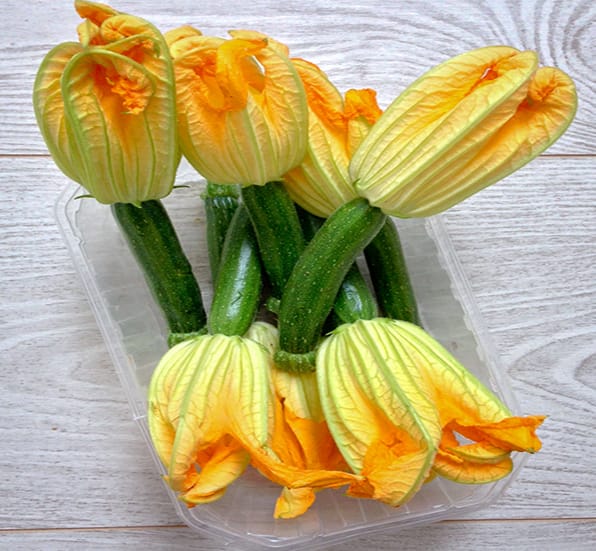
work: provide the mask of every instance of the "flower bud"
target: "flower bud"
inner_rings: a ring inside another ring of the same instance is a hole
[[[171,488],[181,493],[181,499],[190,505],[212,501],[221,497],[229,484],[242,474],[251,459],[245,448],[260,448],[267,440],[269,432],[269,421],[272,416],[270,394],[271,356],[264,347],[252,340],[236,336],[204,335],[178,344],[166,353],[154,372],[149,390],[148,422],[152,439],[159,457],[168,471],[167,480]]]
[[[40,66],[35,83],[33,100],[37,121],[48,148],[59,168],[70,178],[78,182],[99,202],[109,204],[118,202],[139,204],[144,201],[163,198],[171,191],[180,157],[177,142],[173,69],[164,38],[154,26],[139,18],[117,12],[107,6],[78,0],[75,4],[76,9],[86,20],[78,29],[81,44],[64,43],[51,50]]]
[[[284,177],[285,186],[293,200],[306,210],[319,217],[327,217],[338,207],[358,196],[348,174],[348,168],[351,156],[371,126],[380,114],[373,90],[350,90],[346,95],[345,100],[323,72],[316,65],[300,59],[292,59],[294,65],[304,85],[307,97],[309,115],[307,152],[305,157],[299,166],[287,173]]]
[[[402,217],[422,217],[439,213],[515,171],[545,150],[566,130],[576,112],[576,95],[573,83],[567,75],[554,68],[537,69],[538,60],[535,53],[502,46],[494,46],[471,51],[453,58],[429,71],[404,91],[386,110],[355,153],[350,166],[350,174],[359,193],[387,214]]]
[[[340,326],[322,344],[317,355],[317,373],[323,410],[331,432],[339,449],[353,471],[365,477],[365,482],[351,484],[349,494],[358,497],[369,497],[396,506],[410,499],[429,475],[441,437],[441,429],[438,412],[431,398],[431,390],[428,382],[415,367],[400,343],[394,338],[389,320],[378,318],[370,321],[361,321]]]
[[[175,70],[179,116],[179,130],[182,152],[196,170],[208,180],[222,184],[260,185],[280,179],[283,174],[301,162],[306,148],[307,111],[304,90],[296,71],[287,57],[287,48],[259,33],[247,31],[235,31],[229,40],[189,33],[187,28],[183,37],[177,30],[177,36],[170,41]]]
[[[260,448],[249,448],[253,465],[263,474],[283,487],[276,504],[274,514],[275,518],[293,518],[302,514],[311,506],[315,499],[315,491],[342,486],[361,478],[347,471],[347,466],[330,434],[322,412],[315,373],[295,374],[273,368],[271,372],[271,392],[274,409],[273,421],[267,445]],[[278,345],[276,328],[266,323],[255,322],[245,336],[262,344],[272,354]]]
[[[321,345],[317,357],[317,375],[324,414],[337,445],[354,472],[365,476],[365,482],[351,484],[350,496],[371,497],[396,506],[408,500],[428,477],[435,474],[463,483],[487,483],[506,476],[512,469],[510,451],[535,453],[541,446],[534,430],[545,420],[540,416],[515,417],[500,400],[421,327],[406,322],[379,318],[341,326]],[[471,443],[459,443],[464,437]]]

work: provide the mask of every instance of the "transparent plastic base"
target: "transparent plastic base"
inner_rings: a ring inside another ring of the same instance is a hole
[[[506,479],[487,485],[460,485],[439,478],[430,482],[406,505],[394,508],[369,500],[348,498],[339,490],[325,490],[318,493],[316,502],[306,514],[294,520],[274,520],[272,514],[280,488],[251,469],[229,488],[225,496],[217,502],[187,509],[168,488],[175,509],[182,520],[192,528],[218,537],[234,548],[242,541],[242,549],[285,548],[312,549],[376,531],[403,528],[455,517],[485,506],[500,496],[515,477],[525,459],[520,454],[514,458],[514,472]],[[156,478],[165,473],[151,445],[146,420],[146,390],[153,370],[166,349],[166,326],[137,266],[119,232],[108,207],[90,199],[75,199],[85,192],[73,184],[65,190],[55,205],[57,220],[88,295],[89,300],[129,401],[133,415],[145,438],[156,465]],[[513,410],[517,408],[475,306],[472,294],[440,217],[425,220],[397,220],[424,327]],[[188,184],[189,188],[177,189],[164,201],[203,291],[206,305],[210,302],[211,285],[204,232],[204,215],[200,193],[203,185],[188,166],[182,165],[177,184]]]

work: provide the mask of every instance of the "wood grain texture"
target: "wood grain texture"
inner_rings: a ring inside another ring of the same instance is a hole
[[[514,510],[530,499],[536,506],[538,502],[554,517],[559,515],[561,498],[566,504],[566,515],[593,516],[596,506],[590,495],[595,490],[589,485],[579,493],[571,480],[594,477],[596,464],[590,454],[585,453],[586,438],[590,439],[596,415],[596,268],[596,192],[591,175],[596,172],[596,159],[562,160],[548,158],[539,160],[500,183],[451,210],[446,216],[448,229],[475,296],[480,310],[511,381],[522,411],[550,415],[541,430],[544,447],[542,452],[531,458],[528,468],[522,470],[522,478],[527,484],[513,485],[506,494],[507,510]],[[546,492],[528,496],[541,485]]]
[[[596,465],[592,451],[596,446],[596,150],[596,4],[588,0],[561,0],[358,2],[235,0],[198,4],[194,1],[123,0],[114,7],[149,18],[164,30],[188,23],[217,35],[233,27],[258,28],[292,45],[293,53],[319,63],[341,88],[374,86],[384,104],[428,67],[463,50],[496,42],[537,50],[543,62],[567,70],[577,82],[581,101],[577,119],[564,137],[543,157],[508,179],[455,207],[445,217],[446,225],[488,331],[523,412],[550,415],[540,432],[545,448],[527,461],[517,480],[496,503],[463,519],[411,530],[374,534],[344,543],[344,549],[458,550],[511,548],[528,550],[589,549],[596,547]],[[54,219],[53,206],[66,181],[51,161],[35,126],[30,97],[35,71],[45,52],[57,42],[74,39],[78,19],[69,2],[7,0],[4,4],[0,53],[0,167],[3,185],[0,206],[0,350],[3,361],[0,366],[0,549],[30,550],[77,549],[241,549],[182,527],[154,470]]]
[[[152,478],[153,467],[127,405],[124,392],[117,379],[81,285],[54,221],[53,204],[66,180],[54,171],[50,159],[0,159],[1,171],[5,180],[22,182],[3,202],[1,237],[2,244],[0,294],[2,298],[2,338],[0,349],[9,362],[3,362],[0,401],[2,415],[0,469],[3,474],[0,484],[3,505],[0,509],[0,527],[7,528],[102,525],[118,523],[132,511],[141,523],[157,524],[176,520],[169,501],[160,484],[147,485],[139,480]],[[162,503],[150,512],[146,503]]]
[[[501,551],[505,549],[532,551],[554,550],[561,551],[593,551],[595,522],[582,520],[565,523],[556,520],[543,521],[513,522],[509,524],[489,521],[463,522],[448,521],[415,529],[404,530],[397,533],[390,532],[353,539],[338,545],[316,547],[317,551],[388,551],[396,549],[405,550],[476,551],[480,548],[484,551]],[[91,549],[99,551],[129,548],[151,551],[186,551],[200,549],[204,551],[253,551],[248,548],[240,547],[234,542],[227,543],[198,535],[183,527],[170,527],[163,529],[149,527],[140,529],[91,530],[52,530],[41,532],[17,532],[0,534],[0,546],[13,551],[78,551],[82,549]]]

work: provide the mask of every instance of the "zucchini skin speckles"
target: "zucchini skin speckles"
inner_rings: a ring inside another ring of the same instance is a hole
[[[254,319],[260,303],[262,284],[261,265],[256,241],[251,222],[245,207],[241,204],[237,209],[230,224],[223,247],[209,318],[208,326],[210,334],[242,335],[248,330]]]
[[[354,199],[336,210],[326,221],[310,242],[296,264],[286,286],[281,300],[278,323],[280,334],[280,350],[276,356],[281,368],[295,369],[288,364],[288,355],[309,354],[316,348],[324,323],[332,308],[339,289],[345,277],[356,258],[381,229],[387,218],[378,208],[372,206],[364,199]],[[292,357],[289,364],[296,360]]]
[[[160,306],[171,333],[180,334],[201,332],[205,329],[206,317],[199,286],[195,278],[190,264],[182,248],[167,212],[159,200],[144,201],[138,206],[127,203],[116,203],[111,205],[112,212],[134,256],[141,267],[149,287],[156,301]]]

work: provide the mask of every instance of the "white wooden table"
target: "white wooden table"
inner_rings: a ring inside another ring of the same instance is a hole
[[[590,0],[548,0],[352,1],[228,0],[221,2],[120,0],[113,7],[148,18],[164,30],[189,22],[209,34],[222,35],[228,28],[253,28],[269,33],[292,46],[292,53],[320,64],[341,89],[369,86],[377,89],[383,106],[426,68],[465,50],[497,42],[538,51],[543,64],[554,64],[568,72],[577,82],[580,100],[578,115],[570,130],[547,154],[511,177],[449,211],[444,218],[482,314],[523,412],[550,415],[540,431],[544,449],[530,459],[513,485],[497,503],[470,516],[411,530],[370,535],[342,545],[347,550],[596,549],[596,115],[596,4]],[[0,165],[2,197],[0,204],[0,335],[0,549],[22,550],[111,549],[217,550],[223,547],[216,539],[191,533],[177,518],[152,465],[55,222],[52,205],[67,182],[49,157],[35,125],[30,98],[35,71],[44,54],[56,43],[74,39],[78,20],[70,1],[3,0],[0,24]]]

